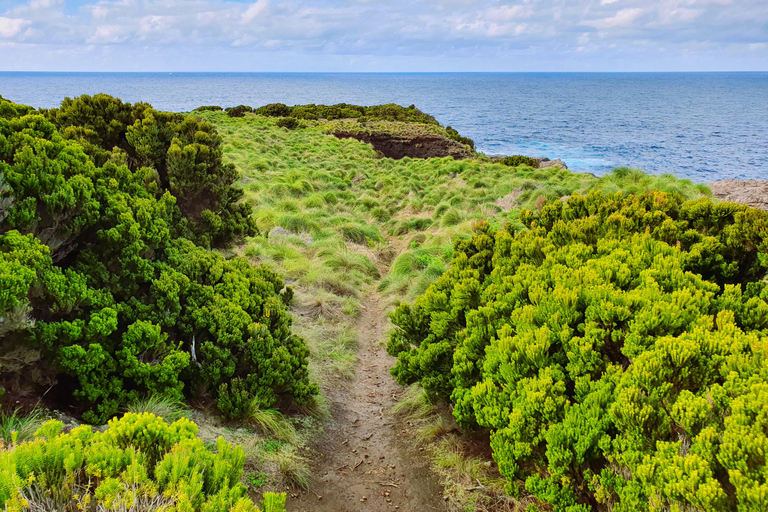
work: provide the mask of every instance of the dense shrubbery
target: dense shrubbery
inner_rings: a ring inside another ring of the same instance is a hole
[[[537,168],[538,164],[534,158],[521,155],[514,155],[510,156],[506,156],[500,159],[499,162],[500,163],[507,166],[516,167],[521,165],[525,165],[530,167]]]
[[[201,106],[194,109],[193,112],[218,111],[222,111],[224,109],[220,106],[210,105],[207,106]]]
[[[278,103],[263,106],[253,110],[254,114],[270,117],[293,117],[299,119],[315,120],[320,119],[332,120],[341,119],[356,119],[360,118],[375,120],[410,122],[438,125],[437,121],[431,116],[420,111],[413,105],[405,107],[395,104],[378,105],[370,107],[345,104],[338,104],[329,106],[312,104],[306,105],[288,106]]]
[[[715,510],[759,511],[768,508],[768,421],[768,289],[762,279],[768,266],[768,221],[766,213],[731,203],[712,204],[708,199],[684,202],[676,196],[653,192],[637,195],[593,193],[547,204],[539,213],[524,211],[521,218],[527,229],[515,234],[510,229],[493,232],[487,224],[481,224],[472,240],[457,242],[451,267],[412,306],[401,305],[391,318],[396,326],[387,349],[399,359],[392,372],[400,383],[420,382],[431,393],[453,401],[455,418],[465,426],[479,425],[491,429],[491,448],[513,495],[522,489],[564,511]]]
[[[236,168],[222,159],[222,140],[211,124],[192,116],[156,111],[147,103],[129,104],[107,95],[99,95],[64,99],[60,108],[40,111],[58,130],[65,140],[76,140],[98,168],[110,162],[124,164],[134,173],[141,173],[149,191],[159,198],[167,190],[176,198],[176,205],[185,220],[177,228],[179,234],[192,238],[202,245],[222,246],[234,238],[256,234],[256,228],[250,216],[251,209],[247,203],[241,203],[242,191],[232,185],[239,178]]]
[[[104,421],[126,403],[148,392],[181,399],[182,394],[210,392],[225,403],[233,386],[263,407],[272,406],[283,392],[304,401],[317,391],[306,376],[307,350],[303,340],[292,334],[285,305],[293,293],[267,267],[255,267],[239,257],[229,260],[204,248],[254,231],[249,209],[236,202],[241,192],[231,186],[237,176],[233,166],[222,161],[219,137],[212,125],[191,117],[158,112],[143,104],[132,106],[103,95],[69,100],[44,115],[0,100],[0,334],[1,383],[17,397],[33,398],[53,385],[48,397],[70,403],[75,396],[88,421]],[[228,407],[228,416],[239,415]]]
[[[445,129],[448,136],[451,139],[467,145],[474,149],[475,145],[474,141],[470,138],[461,136],[458,131],[451,127],[452,126],[447,126]]]
[[[245,460],[243,449],[218,438],[215,452],[208,450],[197,436],[197,426],[185,418],[170,424],[149,413],[135,414],[129,413],[121,418],[110,420],[108,428],[102,432],[94,432],[90,426],[81,426],[62,434],[62,423],[54,420],[44,424],[31,441],[17,444],[5,439],[9,446],[0,446],[0,506],[9,512],[27,510],[165,510],[215,512],[225,511],[260,512],[248,497],[246,486],[240,482]],[[284,510],[285,494],[266,493],[262,502],[263,512],[279,512]]]

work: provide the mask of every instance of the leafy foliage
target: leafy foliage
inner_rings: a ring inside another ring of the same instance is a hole
[[[312,104],[292,106],[292,107],[279,103],[262,106],[253,110],[255,114],[268,117],[293,117],[299,119],[315,120],[320,119],[332,120],[341,119],[353,119],[398,121],[411,123],[438,124],[434,117],[420,111],[413,105],[405,107],[395,104],[390,104],[371,106],[364,106],[352,105],[343,103],[329,106]]]
[[[0,177],[2,181],[0,227],[0,328],[5,335],[0,343],[0,356],[15,363],[4,367],[2,381],[17,394],[35,394],[52,385],[66,402],[74,396],[86,410],[86,420],[104,422],[122,406],[148,393],[178,400],[185,394],[211,392],[221,399],[221,385],[240,378],[245,393],[261,407],[272,407],[283,393],[303,402],[318,391],[306,372],[308,351],[302,339],[292,334],[285,306],[293,294],[276,274],[264,266],[256,267],[241,258],[227,259],[183,237],[187,234],[203,246],[232,238],[235,232],[249,233],[254,222],[236,200],[240,192],[231,186],[236,170],[221,160],[220,139],[213,126],[198,119],[157,112],[142,104],[133,107],[102,95],[65,101],[62,108],[45,113],[64,129],[64,136],[44,116],[34,113],[0,119]],[[229,209],[199,209],[216,202],[230,204]],[[0,107],[3,112],[29,112],[20,107]]]
[[[452,400],[455,418],[465,426],[477,425],[490,429],[493,453],[513,495],[524,489],[559,510],[573,512],[608,507],[616,511],[655,510],[763,510],[768,506],[766,462],[764,454],[767,380],[768,290],[762,280],[768,266],[768,216],[763,212],[731,203],[714,204],[706,199],[685,202],[678,196],[655,192],[634,195],[593,193],[547,204],[539,212],[523,211],[519,217],[527,230],[494,230],[485,222],[470,240],[457,242],[450,269],[411,305],[401,305],[391,317],[395,326],[387,350],[399,359],[392,372],[400,383],[420,382],[429,394]]]
[[[148,510],[153,509],[215,512],[224,510],[260,512],[248,497],[246,486],[241,481],[245,456],[242,448],[233,446],[221,438],[217,440],[215,453],[208,450],[201,439],[197,438],[197,425],[184,418],[170,424],[150,413],[128,414],[110,421],[104,432],[94,432],[90,426],[81,426],[62,434],[62,422],[48,421],[36,432],[34,440],[0,448],[0,505],[9,511],[21,511],[29,508],[53,510]],[[285,494],[266,493],[262,505],[264,512],[279,512],[284,510]]]
[[[129,104],[107,95],[100,94],[91,97],[86,95],[74,99],[66,98],[60,108],[40,111],[61,133],[64,139],[77,141],[98,168],[109,162],[125,163],[132,172],[142,174],[149,191],[159,198],[167,190],[176,198],[176,207],[184,220],[177,228],[180,235],[193,239],[202,245],[223,246],[233,239],[255,234],[255,227],[250,217],[250,205],[238,202],[243,192],[232,185],[239,177],[234,165],[222,161],[222,141],[212,125],[193,116],[156,111],[145,103]]]
[[[533,158],[521,155],[513,155],[511,156],[506,156],[500,159],[499,162],[504,165],[512,167],[516,167],[522,165],[524,165],[535,168],[537,167],[537,161]]]

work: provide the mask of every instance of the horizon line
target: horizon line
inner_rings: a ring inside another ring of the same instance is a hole
[[[341,74],[455,74],[617,74],[690,74],[741,73],[768,73],[768,69],[764,70],[723,70],[671,71],[667,70],[663,71],[103,71],[61,70],[51,71],[29,70],[0,70],[2,74],[21,73],[46,73],[51,74],[58,73],[63,74],[67,73],[90,74]]]

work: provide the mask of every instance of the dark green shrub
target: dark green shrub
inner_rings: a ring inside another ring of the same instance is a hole
[[[226,108],[225,111],[229,117],[234,118],[239,118],[244,117],[246,113],[254,112],[254,109],[252,107],[244,105],[238,105],[240,106]]]
[[[514,155],[512,156],[507,156],[500,159],[499,163],[510,167],[525,166],[536,168],[538,167],[537,161],[533,158],[521,155]]]
[[[278,119],[276,126],[285,128],[289,130],[293,130],[297,128],[299,124],[298,120],[294,117],[285,117]]]
[[[474,141],[470,138],[461,136],[458,131],[449,126],[445,128],[449,138],[451,139],[467,145],[474,149],[475,145]]]
[[[254,110],[255,114],[267,117],[292,117],[311,120],[324,119],[328,120],[365,118],[372,120],[381,120],[422,123],[435,125],[439,124],[433,117],[420,111],[412,106],[407,108],[394,104],[379,105],[367,107],[347,104],[325,105],[299,105],[291,107],[279,103],[262,106]],[[474,145],[470,139],[461,138],[463,143]]]
[[[255,114],[268,117],[287,117],[291,116],[291,108],[281,103],[277,103],[273,104],[269,104],[258,108],[253,111]]]
[[[98,168],[109,162],[127,165],[131,172],[142,175],[144,189],[159,199],[166,190],[176,197],[176,207],[185,221],[172,223],[179,235],[191,238],[202,245],[223,246],[235,239],[256,234],[255,222],[250,216],[251,206],[240,201],[243,191],[233,186],[238,178],[237,169],[222,159],[222,140],[212,125],[195,117],[156,111],[147,103],[129,104],[107,95],[99,95],[64,99],[60,108],[41,111],[67,140],[75,140]],[[51,132],[40,135],[56,144],[60,144],[58,134],[55,141]],[[16,123],[29,123],[31,118],[17,118]],[[16,125],[15,130],[24,129]]]
[[[518,233],[480,225],[473,239],[456,243],[451,267],[411,306],[402,304],[391,317],[395,326],[387,350],[399,359],[392,372],[400,383],[420,382],[429,393],[453,401],[455,418],[466,427],[477,425],[491,430],[491,449],[513,495],[523,488],[558,511],[587,511],[609,506],[614,511],[657,510],[761,510],[768,506],[768,498],[757,490],[766,485],[766,455],[759,447],[767,443],[768,391],[768,289],[761,280],[767,268],[768,215],[745,206],[701,200],[685,202],[675,196],[654,192],[635,196],[591,194],[545,205],[540,212],[523,211],[520,218],[527,229]]]
[[[201,106],[194,109],[193,112],[216,111],[223,111],[222,107],[218,106]]]
[[[77,141],[63,139],[54,125],[38,114],[0,120],[0,204],[8,205],[0,221],[0,357],[19,362],[3,368],[2,381],[20,396],[41,394],[51,387],[50,397],[78,407],[88,421],[104,421],[124,405],[148,393],[176,399],[208,387],[215,395],[221,384],[240,378],[255,404],[269,408],[284,393],[302,402],[318,391],[306,376],[307,350],[303,340],[291,334],[285,305],[291,294],[280,279],[266,267],[254,267],[241,257],[229,260],[180,236],[189,233],[185,226],[192,222],[181,213],[195,204],[180,209],[173,191],[182,191],[190,200],[211,188],[233,200],[233,189],[204,170],[228,170],[220,161],[213,128],[188,116],[164,127],[176,133],[165,157],[169,188],[163,192],[157,169],[144,166],[133,169],[110,160],[98,167]],[[198,242],[213,239],[221,233],[222,217],[203,211],[196,229]],[[165,113],[151,114],[127,128],[127,141],[136,141],[143,129],[154,134],[155,119],[167,117]],[[78,108],[47,112],[53,117],[69,120],[90,102],[85,99]],[[137,144],[136,155],[162,154],[144,152],[145,146]],[[97,117],[106,137],[113,133]],[[118,102],[107,102],[110,108],[126,107]]]

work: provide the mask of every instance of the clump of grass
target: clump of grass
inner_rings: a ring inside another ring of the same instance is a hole
[[[297,440],[296,427],[278,411],[274,410],[265,410],[259,409],[256,405],[249,413],[246,420],[249,425],[254,427],[264,435],[277,440],[288,443],[295,444]]]
[[[13,412],[0,414],[0,437],[7,445],[12,442],[19,443],[32,439],[35,433],[50,416],[45,409],[37,406],[24,413],[21,408],[17,408]]]
[[[171,423],[183,417],[189,418],[191,415],[190,410],[184,402],[178,399],[158,394],[152,394],[133,402],[126,407],[126,412],[137,413],[151,413],[158,417],[162,418]]]
[[[436,411],[436,407],[429,397],[425,390],[418,384],[411,384],[399,402],[394,406],[393,411],[396,415],[399,415],[409,419],[417,419],[424,418],[431,415]]]
[[[284,447],[275,451],[266,452],[264,457],[265,461],[275,464],[279,472],[283,477],[286,483],[292,486],[304,489],[308,488],[311,472],[307,458],[298,455],[294,450]]]
[[[376,278],[380,277],[378,269],[374,263],[364,254],[358,253],[354,253],[343,248],[333,250],[327,250],[320,255],[325,256],[324,264],[335,271],[342,271],[349,272],[358,271],[363,275],[370,278]]]

